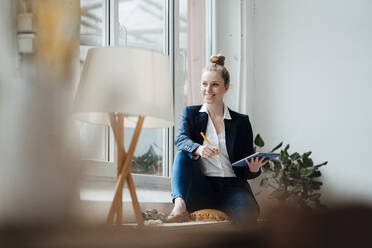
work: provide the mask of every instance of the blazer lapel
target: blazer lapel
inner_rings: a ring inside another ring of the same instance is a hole
[[[206,130],[208,121],[208,114],[204,112],[199,112],[200,117],[198,121],[198,130],[200,130],[198,134],[196,135],[197,139],[196,142],[200,144],[203,144],[203,139],[200,133],[200,132],[204,132],[205,134]]]
[[[226,146],[230,161],[233,162],[234,160],[234,148],[236,136],[236,123],[235,119],[231,118],[233,119],[225,119],[224,122],[225,126],[225,130]],[[231,115],[231,112],[230,113]]]

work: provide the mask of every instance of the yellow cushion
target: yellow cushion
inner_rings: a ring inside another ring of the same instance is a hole
[[[191,220],[196,221],[221,221],[230,220],[229,216],[225,213],[222,211],[214,209],[201,209],[203,210],[194,211],[194,212],[190,214]]]

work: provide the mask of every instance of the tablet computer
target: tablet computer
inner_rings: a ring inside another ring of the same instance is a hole
[[[273,160],[274,159],[279,157],[281,155],[278,153],[265,153],[257,152],[253,154],[236,162],[231,165],[234,167],[241,167],[248,166],[246,162],[245,163],[246,158],[249,162],[252,158],[259,157],[263,157],[263,156],[267,159]]]

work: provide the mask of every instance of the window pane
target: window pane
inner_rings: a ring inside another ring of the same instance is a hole
[[[104,0],[80,0],[81,13],[80,36],[80,63],[82,68],[89,48],[103,45],[104,15]],[[80,133],[80,139],[81,159],[107,160],[107,141],[106,127],[77,121],[77,123]]]
[[[83,46],[102,46],[102,37],[104,28],[103,23],[103,0],[81,0],[80,3],[81,11],[80,40],[80,44]]]
[[[126,0],[119,0],[119,31],[118,37],[119,45],[125,45],[125,38],[127,38],[127,45],[129,46],[140,47],[163,52],[164,48],[165,40],[165,0],[134,0],[130,1]]]
[[[133,173],[146,174],[156,175],[163,176],[163,134],[162,129],[155,129],[147,128],[141,130],[140,137],[137,144],[133,160],[132,159],[131,170]],[[132,137],[134,129],[130,128],[125,128],[125,140],[124,142],[126,147],[128,148],[130,144],[130,138]]]
[[[118,19],[120,27],[118,29],[118,45],[136,47],[154,50],[160,52],[164,52],[164,46],[166,38],[165,28],[166,24],[165,11],[165,0],[119,0]],[[163,141],[164,133],[164,129],[142,129],[135,152],[131,167],[133,173],[158,175],[163,176],[163,155],[165,142]],[[129,148],[129,143],[133,133],[133,129],[126,127],[124,135],[125,147]]]

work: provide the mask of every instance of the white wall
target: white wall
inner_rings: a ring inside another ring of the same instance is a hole
[[[309,1],[289,0],[255,0],[256,7],[254,20],[255,34],[254,54],[255,68],[255,113],[253,119],[255,131],[261,133],[271,148],[282,140],[291,144],[291,151],[305,152],[311,150],[315,162],[329,161],[328,165],[323,168],[324,200],[329,202],[338,198],[349,200],[359,199],[372,202],[372,158],[369,154],[372,144],[372,113],[371,109],[372,103],[372,0],[313,0]]]
[[[229,71],[231,84],[230,89],[224,100],[229,107],[234,110],[249,115],[252,119],[254,112],[255,103],[254,98],[254,64],[253,66],[254,59],[253,55],[254,47],[254,15],[253,17],[254,4],[254,0],[212,0],[212,44],[212,54],[222,53],[226,58],[225,65]]]

